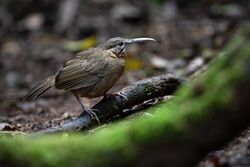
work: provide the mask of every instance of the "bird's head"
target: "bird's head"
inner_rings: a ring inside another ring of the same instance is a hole
[[[155,39],[151,38],[135,38],[129,39],[118,37],[114,37],[116,38],[112,38],[105,42],[102,46],[107,50],[108,50],[112,51],[115,55],[119,57],[123,57],[127,47],[131,44],[141,42],[151,41],[155,41]]]

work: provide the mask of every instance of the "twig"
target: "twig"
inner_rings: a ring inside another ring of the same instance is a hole
[[[105,123],[114,117],[122,113],[124,109],[129,109],[136,105],[140,104],[147,100],[165,96],[170,95],[184,82],[184,79],[170,74],[162,75],[143,80],[137,82],[123,89],[119,92],[113,96],[106,96],[98,103],[92,108],[97,115],[101,123]],[[58,132],[71,131],[82,130],[94,126],[98,125],[96,120],[91,118],[87,113],[83,112],[82,114],[75,119],[69,121],[61,125],[59,125],[39,131],[30,135],[37,135],[53,133]],[[126,99],[117,94],[128,97]]]

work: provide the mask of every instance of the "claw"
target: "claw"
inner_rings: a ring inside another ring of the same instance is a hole
[[[98,123],[100,126],[100,122],[98,117],[96,113],[92,111],[96,110],[98,109],[89,109],[86,105],[85,107],[84,103],[82,103],[80,99],[76,93],[74,92],[72,92],[75,96],[77,100],[80,104],[84,111],[85,111],[90,115],[91,119],[95,119]]]
[[[92,111],[96,110],[99,111],[97,109],[93,109],[85,108],[85,110],[91,117],[91,119],[95,119],[98,123],[100,126],[100,122],[98,117],[96,113]]]
[[[122,98],[125,98],[123,99],[128,100],[128,98],[124,95],[119,92],[120,93],[110,94],[106,94],[105,97],[110,97],[118,95],[119,96]]]
[[[124,95],[119,92],[120,93],[116,93],[117,95],[125,99],[126,100],[128,100],[128,98]]]

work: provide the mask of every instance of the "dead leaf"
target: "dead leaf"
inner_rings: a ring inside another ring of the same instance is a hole
[[[139,59],[128,53],[126,57],[126,61],[125,66],[126,70],[130,71],[137,70],[143,68],[143,61]]]
[[[0,131],[12,131],[17,129],[13,126],[7,123],[0,123]]]
[[[64,47],[67,50],[72,51],[76,51],[85,50],[89,48],[94,47],[96,44],[97,40],[95,35],[92,35],[84,39],[77,41],[71,41],[66,43]]]

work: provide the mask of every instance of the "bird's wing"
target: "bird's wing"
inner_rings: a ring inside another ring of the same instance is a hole
[[[91,86],[95,84],[101,80],[104,76],[104,74],[109,63],[109,62],[105,57],[105,55],[102,59],[100,53],[96,52],[94,53],[89,55],[79,56],[66,62],[64,65],[64,67],[60,70],[56,76],[56,80],[55,84],[56,88],[60,89],[69,90],[77,89]]]

